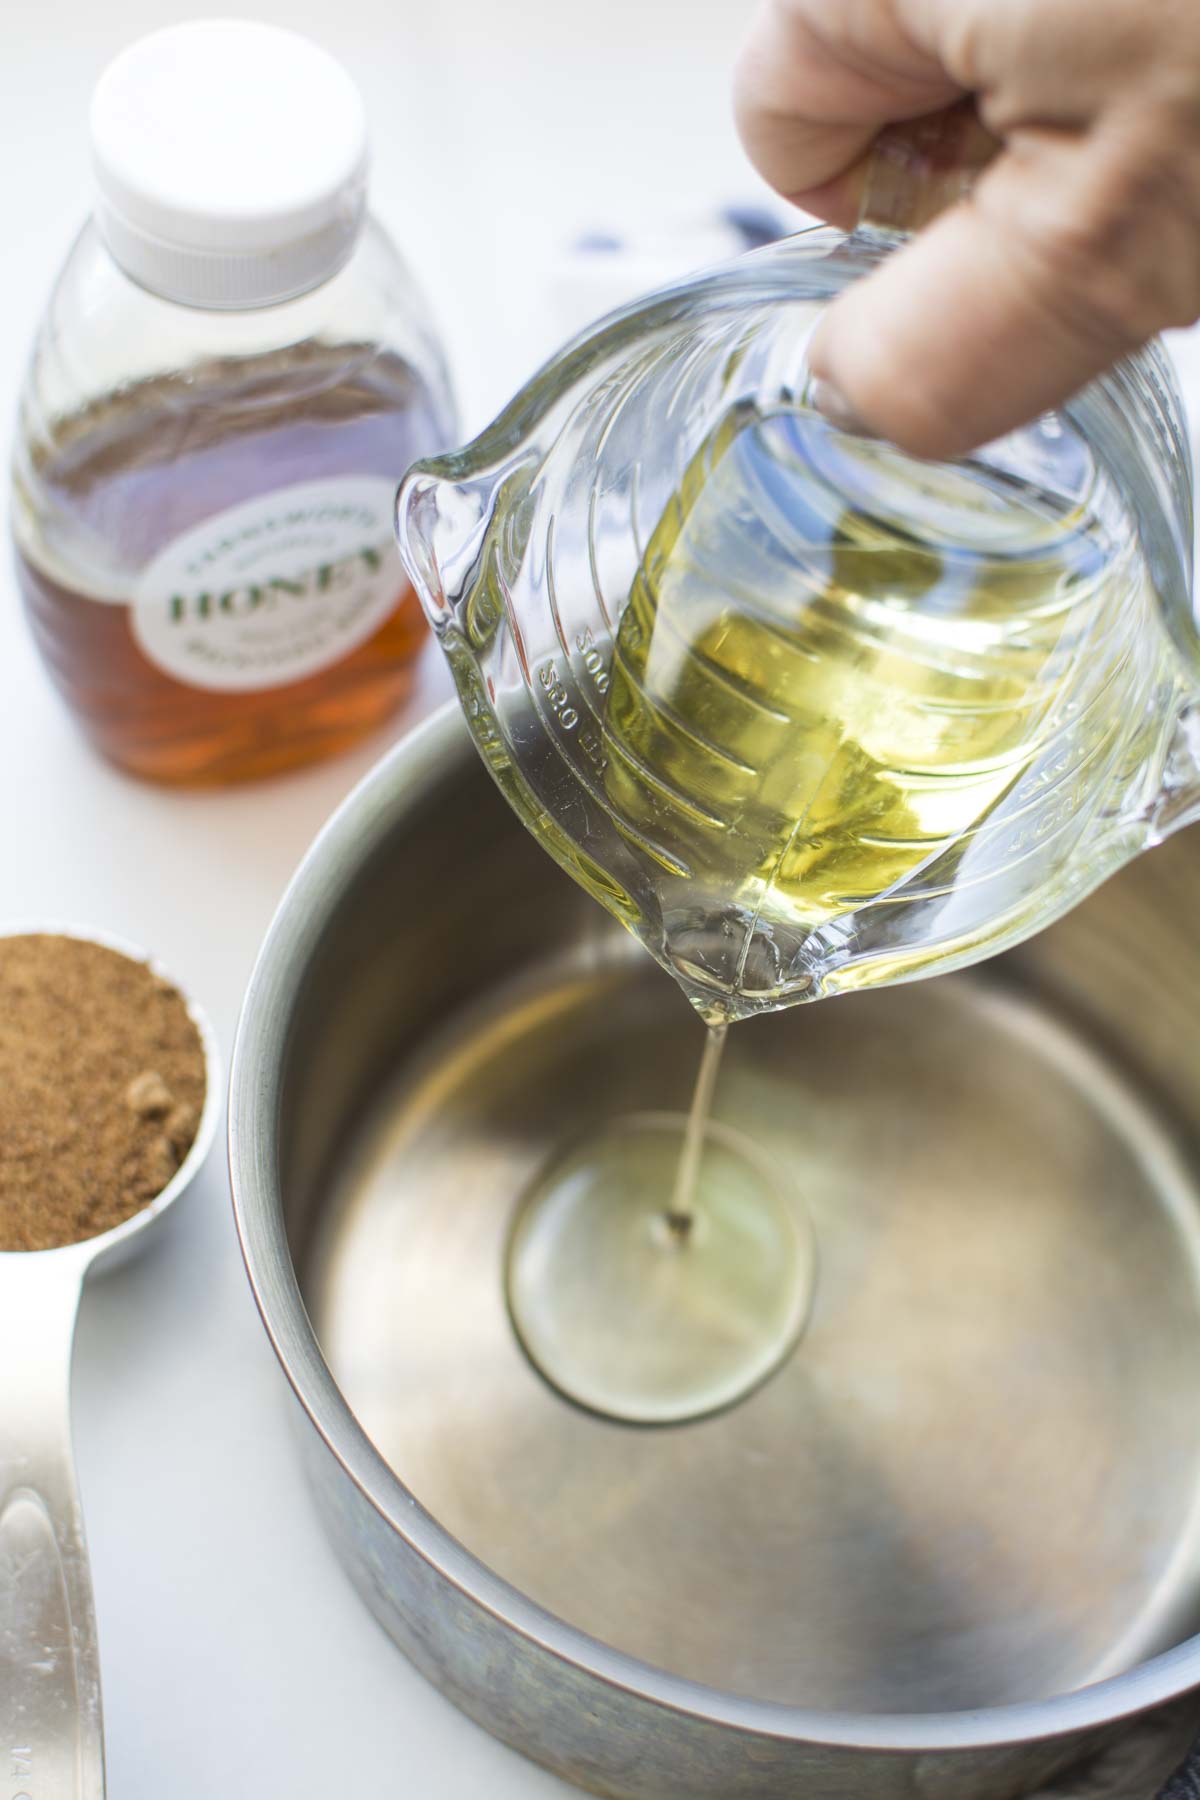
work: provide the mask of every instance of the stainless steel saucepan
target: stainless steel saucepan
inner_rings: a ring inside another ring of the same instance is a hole
[[[802,1008],[735,1028],[716,1108],[794,1169],[821,1247],[817,1302],[807,1334],[785,1368],[723,1415],[667,1430],[624,1427],[571,1407],[525,1361],[506,1312],[500,1271],[515,1205],[557,1144],[614,1113],[677,1109],[687,1097],[701,1030],[671,983],[547,858],[506,809],[451,709],[395,749],[345,804],[311,849],[272,926],[247,996],[231,1081],[231,1155],[237,1217],[253,1289],[298,1403],[299,1437],[322,1515],[349,1574],[386,1629],[431,1680],[498,1736],[580,1785],[621,1800],[1011,1800],[1041,1792],[1148,1800],[1180,1758],[1200,1709],[1200,1094],[1200,834],[1188,833],[1128,868],[1045,936],[974,972]]]

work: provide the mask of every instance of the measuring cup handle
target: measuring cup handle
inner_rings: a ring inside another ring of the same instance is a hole
[[[914,233],[948,207],[968,195],[976,179],[1000,149],[1000,143],[980,121],[973,100],[967,99],[939,112],[886,127],[878,137],[869,158],[859,217],[859,229],[893,236]]]
[[[91,1579],[72,1451],[69,1404],[71,1356],[80,1291],[89,1258],[86,1244],[68,1249],[0,1255],[0,1767],[13,1800],[103,1800],[105,1788],[99,1659]]]

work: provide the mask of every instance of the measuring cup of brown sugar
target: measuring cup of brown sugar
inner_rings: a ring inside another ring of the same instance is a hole
[[[97,934],[48,929],[0,931],[0,1740],[18,1796],[98,1800],[105,1791],[98,1643],[90,1574],[70,1436],[70,1367],[77,1311],[84,1280],[141,1247],[198,1170],[211,1144],[219,1102],[219,1063],[212,1032],[203,1016],[159,968],[133,948]]]

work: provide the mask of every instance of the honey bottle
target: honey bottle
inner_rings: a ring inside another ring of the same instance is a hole
[[[36,641],[54,681],[95,746],[140,776],[175,783],[221,782],[265,774],[336,752],[379,724],[409,691],[425,627],[392,542],[395,485],[411,462],[455,439],[455,419],[442,357],[423,301],[396,249],[366,208],[367,141],[362,100],[346,72],[321,49],[288,30],[252,23],[212,19],[159,30],[124,51],[99,80],[90,115],[96,204],[53,289],[25,378],[14,459],[12,516],[19,584]]]

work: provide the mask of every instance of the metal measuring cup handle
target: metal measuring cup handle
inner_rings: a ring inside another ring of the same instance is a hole
[[[73,1454],[70,1414],[71,1361],[79,1302],[89,1271],[117,1267],[145,1245],[198,1172],[211,1148],[221,1110],[221,1063],[213,1031],[205,1015],[175,979],[139,947],[108,934],[43,921],[31,926],[6,927],[0,936],[31,930],[81,937],[143,963],[181,993],[203,1049],[206,1093],[195,1136],[179,1168],[156,1197],[109,1231],[79,1242],[43,1250],[0,1252],[0,1756],[7,1758],[6,1800],[105,1800],[105,1778],[99,1645],[87,1546]]]
[[[0,1256],[0,1364],[4,1384],[0,1423],[0,1742],[13,1786],[12,1799],[100,1800],[104,1793],[104,1762],[97,1629],[82,1514],[72,1452],[69,1401],[71,1356],[83,1279],[96,1250],[92,1242],[59,1249]]]

